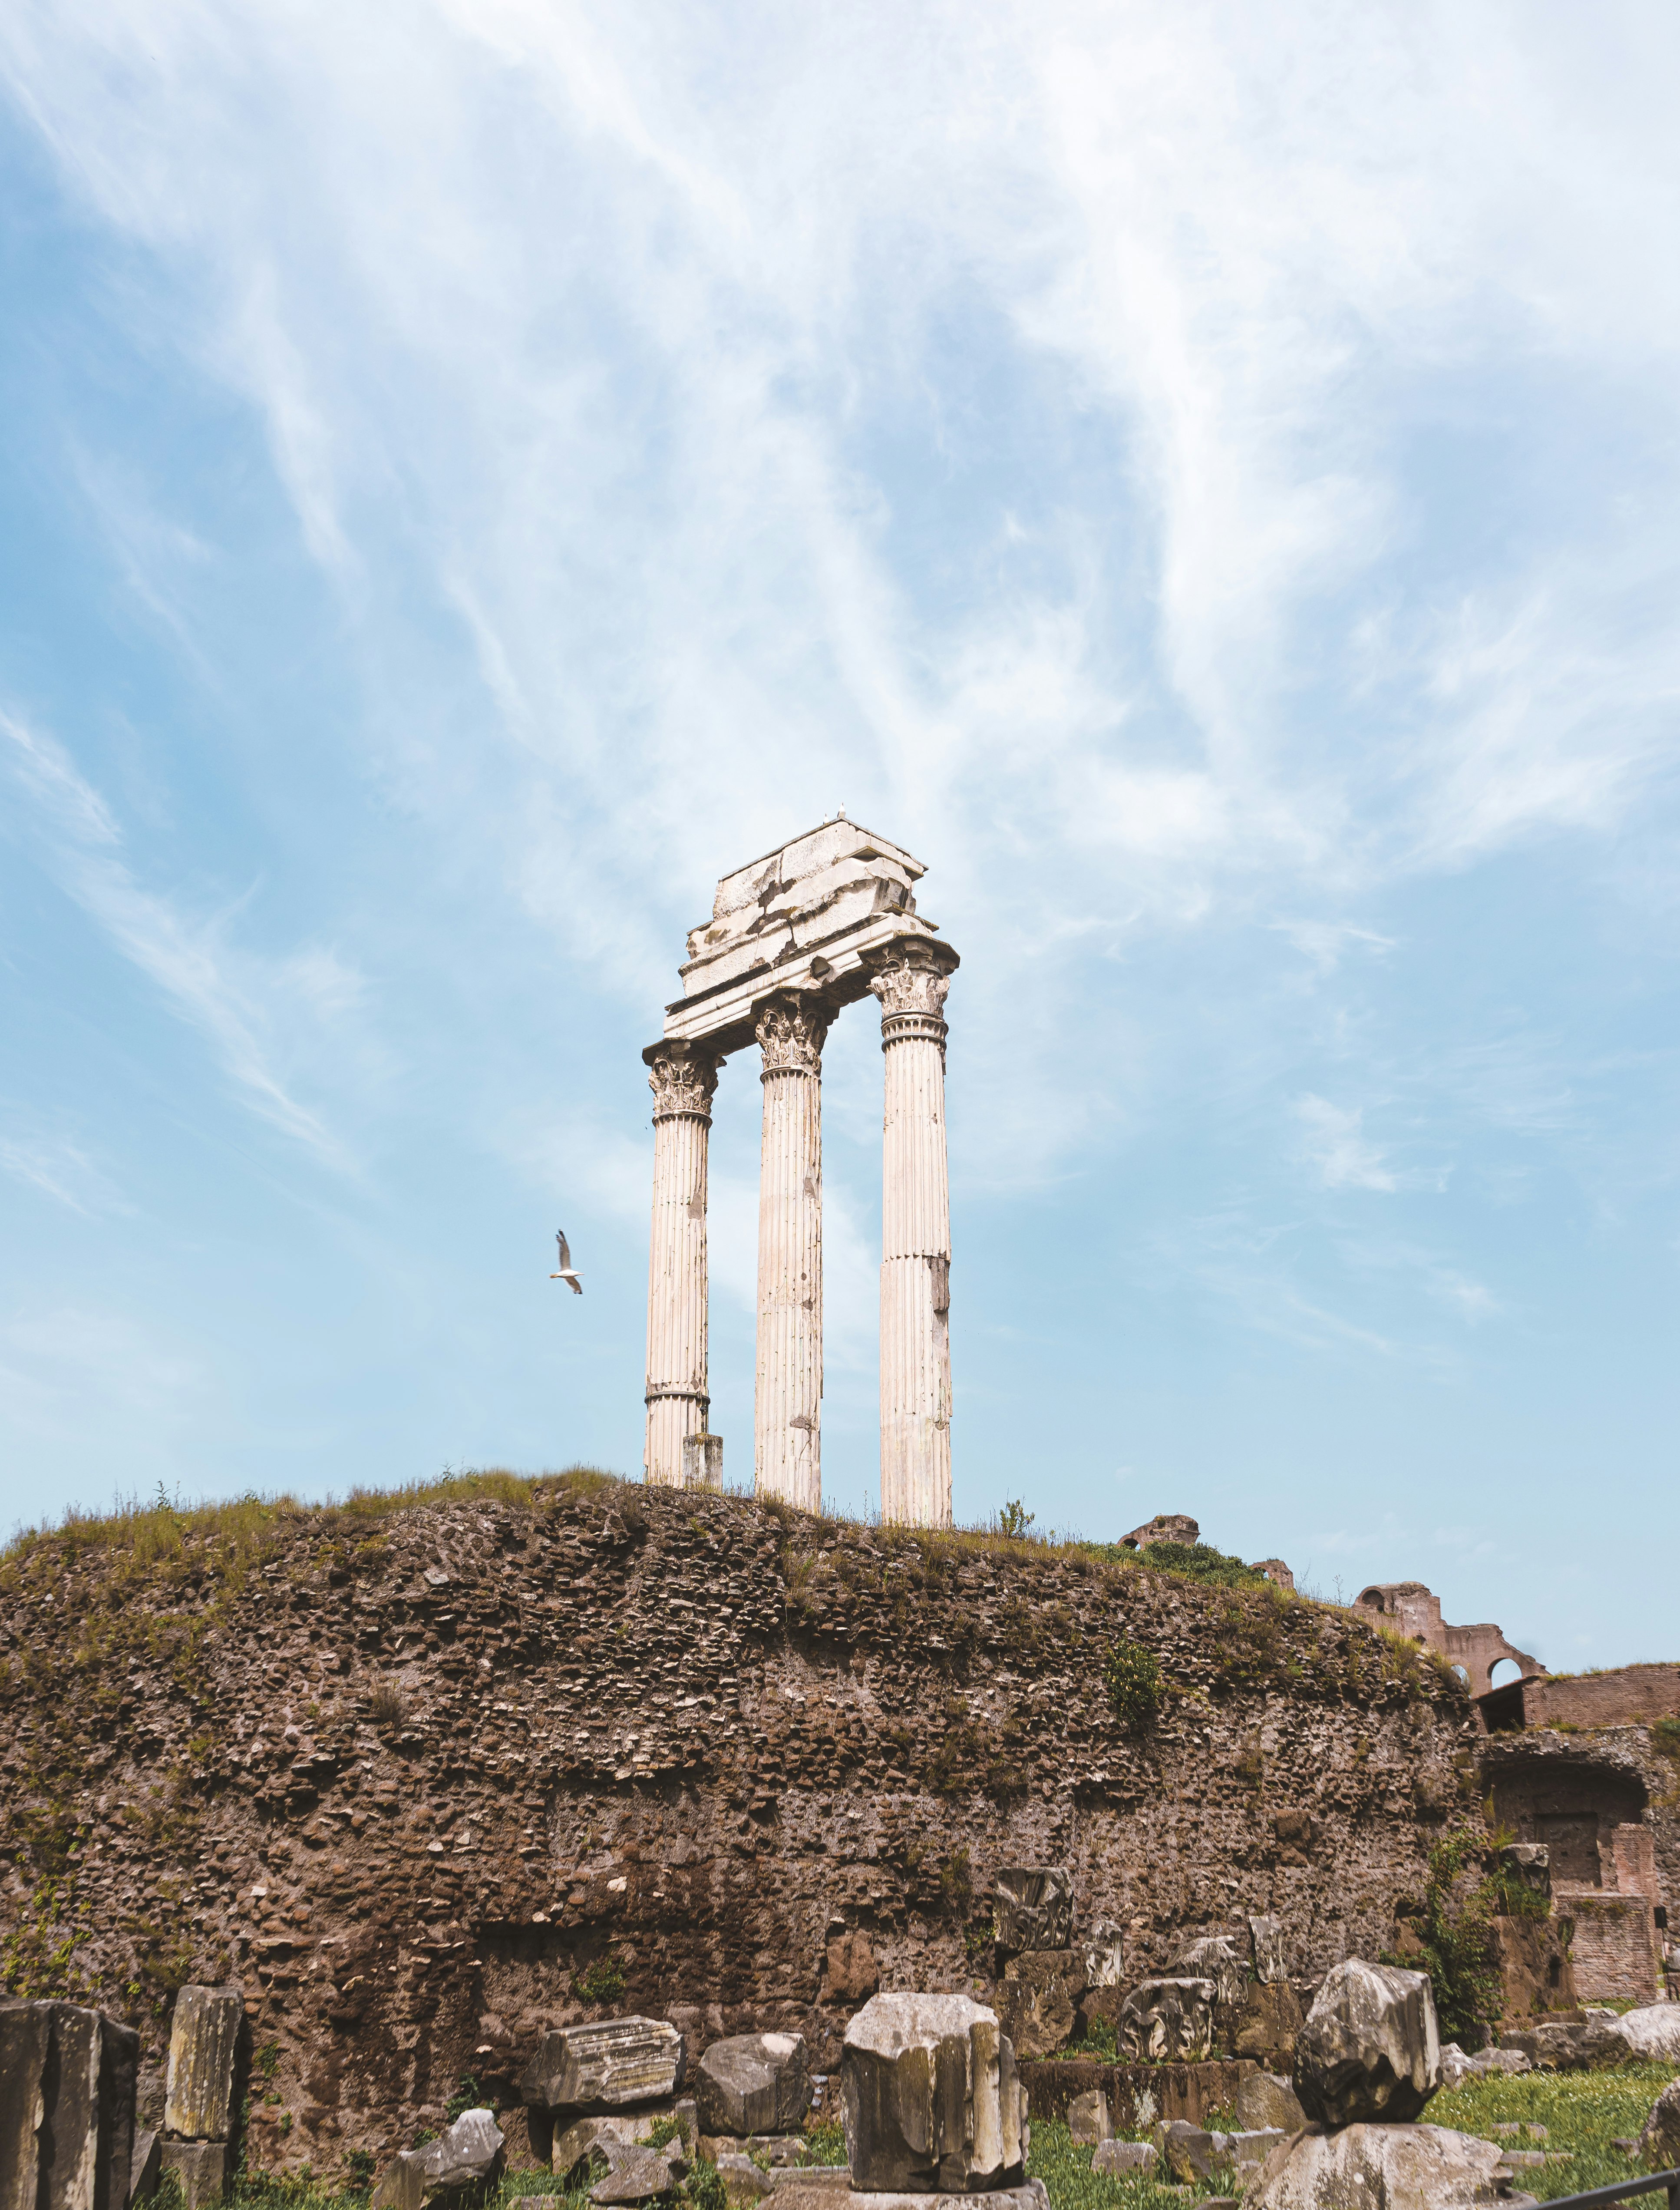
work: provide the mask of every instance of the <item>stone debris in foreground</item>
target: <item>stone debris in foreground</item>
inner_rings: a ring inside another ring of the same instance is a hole
[[[1114,2177],[1122,2177],[1142,2172],[1153,2171],[1157,2163],[1157,2152],[1151,2143],[1111,2140],[1101,2141],[1093,2153],[1091,2169],[1094,2173]]]
[[[1153,2130],[1153,2145],[1171,2181],[1192,2185],[1208,2181],[1220,2151],[1212,2133],[1181,2120],[1157,2122]]]
[[[1073,2098],[1067,2106],[1067,2121],[1071,2138],[1077,2145],[1094,2145],[1111,2139],[1114,2130],[1107,2097],[1100,2088],[1093,2088]]]
[[[172,2175],[180,2191],[184,2210],[203,2210],[203,2206],[223,2202],[227,2190],[229,2150],[227,2142],[165,2141],[159,2142],[160,2181]]]
[[[1350,1958],[1326,1975],[1296,2042],[1293,2085],[1308,2115],[1334,2127],[1368,2120],[1413,2120],[1441,2085],[1441,2055],[1436,2017],[1428,1975]]]
[[[923,2191],[862,2191],[854,2186],[843,2189],[815,2180],[811,2174],[789,2174],[777,2185],[771,2199],[773,2210],[936,2210],[939,2198]],[[1042,2181],[1032,2179],[984,2193],[982,2210],[1049,2210],[1049,2198]]]
[[[168,2050],[164,2132],[189,2141],[227,2141],[233,2129],[235,2060],[245,2018],[243,1994],[237,1988],[188,1985],[180,1989],[173,2013]]]
[[[1664,2089],[1654,2103],[1638,2141],[1637,2156],[1647,2169],[1654,2171],[1680,2168],[1680,2078]]]
[[[589,2189],[589,2201],[599,2205],[632,2204],[652,2201],[672,2192],[690,2167],[676,2145],[657,2149],[647,2146],[613,2144],[606,2148],[609,2170]]]
[[[505,2142],[492,2111],[480,2108],[464,2112],[439,2139],[421,2148],[400,2153],[382,2177],[372,2197],[370,2210],[416,2210],[490,2183],[499,2173]]]
[[[1323,2210],[1326,2205],[1358,2204],[1361,2210],[1489,2210],[1489,2207],[1514,2201],[1501,2175],[1510,2171],[1497,2144],[1430,2124],[1355,2122],[1331,2132],[1314,2125],[1287,2140],[1267,2158],[1246,2199],[1248,2210]]]
[[[1236,2110],[1244,2128],[1251,2129],[1278,2129],[1289,2134],[1308,2124],[1307,2115],[1290,2081],[1275,2074],[1263,2072],[1241,2079],[1236,2092]]]
[[[860,2193],[970,2193],[1011,2188],[1021,2177],[1026,2150],[1026,2096],[1016,2069],[1013,2050],[993,2012],[964,1996],[909,1993],[876,1996],[853,2017],[844,2037],[841,2085],[842,2113],[854,2190]]]
[[[762,2032],[728,2038],[711,2044],[697,2065],[693,2087],[700,2128],[704,2134],[739,2136],[784,2133],[798,2126],[810,2104],[812,2090],[805,2042],[800,2034]]]
[[[595,2024],[563,2027],[546,2032],[520,2084],[521,2098],[526,2104],[556,2111],[623,2106],[672,2096],[682,2080],[685,2046],[682,2035],[668,2021],[631,2016]]]
[[[139,2041],[136,2033],[99,2012],[59,2002],[0,2002],[0,2203],[7,2210],[125,2210],[133,2153]]]

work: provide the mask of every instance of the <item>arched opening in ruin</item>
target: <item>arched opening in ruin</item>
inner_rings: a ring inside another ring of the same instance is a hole
[[[1506,1685],[1522,1677],[1522,1669],[1514,1658],[1502,1658],[1495,1662],[1490,1670],[1490,1687],[1496,1688]],[[1463,1678],[1466,1676],[1462,1667],[1454,1667]]]

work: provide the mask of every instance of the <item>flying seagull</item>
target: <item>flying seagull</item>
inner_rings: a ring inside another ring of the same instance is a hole
[[[556,1231],[560,1271],[551,1275],[550,1279],[559,1279],[567,1282],[576,1295],[583,1293],[580,1277],[573,1270],[568,1245],[564,1231]]]

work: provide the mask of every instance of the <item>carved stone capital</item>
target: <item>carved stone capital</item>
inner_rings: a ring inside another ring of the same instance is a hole
[[[916,939],[892,943],[867,961],[872,971],[868,988],[881,1004],[883,1045],[912,1037],[923,1037],[943,1044],[947,1030],[941,1011],[957,961],[948,946]]]
[[[655,1097],[654,1120],[691,1116],[709,1122],[721,1060],[703,1045],[673,1040],[650,1047],[643,1054],[649,1069],[649,1083]]]
[[[819,1076],[822,1048],[831,1019],[831,1012],[818,1001],[806,996],[784,993],[768,999],[758,1013],[755,1032],[763,1054],[764,1077],[789,1072]]]

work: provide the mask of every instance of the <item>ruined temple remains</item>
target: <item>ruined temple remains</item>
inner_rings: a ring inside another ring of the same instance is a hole
[[[1486,1622],[1460,1627],[1443,1622],[1441,1600],[1421,1582],[1406,1581],[1368,1586],[1355,1598],[1355,1607],[1374,1624],[1419,1642],[1445,1657],[1465,1680],[1473,1699],[1486,1694],[1492,1688],[1491,1670],[1503,1660],[1515,1663],[1522,1677],[1543,1675],[1545,1670],[1538,1659],[1509,1644],[1499,1626]]]
[[[728,1054],[758,1043],[763,1095],[754,1422],[754,1489],[813,1512],[820,1507],[820,1410],[823,1391],[820,1052],[840,1009],[870,994],[880,1001],[885,1073],[880,1449],[884,1520],[948,1526],[952,1517],[948,1322],[950,1240],[944,1097],[945,999],[958,957],[916,909],[910,887],[925,870],[909,853],[840,817],[794,840],[719,881],[710,921],[690,933],[681,998],[668,1007],[662,1039],[644,1051],[654,1096],[655,1159],[649,1303],[645,1473],[651,1484],[721,1486],[721,1444],[709,1431],[706,1214],[708,1134],[718,1071]]]

